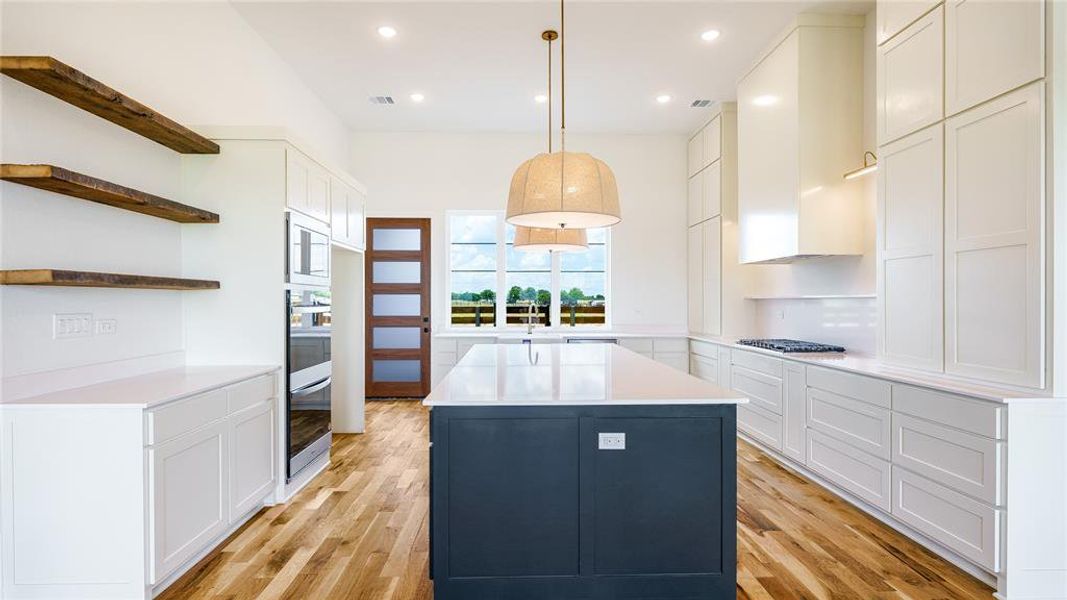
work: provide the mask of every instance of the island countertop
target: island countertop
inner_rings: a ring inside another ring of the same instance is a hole
[[[614,344],[484,344],[473,347],[422,402],[427,406],[569,406],[735,404],[747,403],[747,399],[739,393],[716,386]]]

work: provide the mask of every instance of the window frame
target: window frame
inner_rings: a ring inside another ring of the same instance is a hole
[[[451,209],[445,211],[445,232],[444,239],[446,260],[444,290],[446,324],[442,331],[449,333],[463,333],[490,332],[499,334],[521,331],[521,327],[508,327],[506,321],[506,299],[507,251],[505,210],[479,210]],[[452,218],[463,216],[493,216],[496,220],[497,239],[496,244],[497,257],[496,270],[496,297],[494,309],[494,322],[492,326],[470,327],[455,326],[452,322],[452,276],[453,272],[452,257]],[[550,306],[550,318],[553,325],[536,327],[535,331],[560,333],[578,331],[606,331],[611,329],[613,298],[611,283],[611,229],[606,227],[604,234],[605,255],[604,259],[605,321],[603,325],[582,324],[573,326],[563,326],[561,319],[562,314],[561,281],[561,257],[559,253],[552,253],[550,271],[550,290],[553,300]]]

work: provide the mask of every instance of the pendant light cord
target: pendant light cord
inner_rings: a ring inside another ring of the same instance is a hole
[[[564,0],[560,0],[560,44],[561,64],[560,68],[561,74],[561,113],[560,117],[561,123],[561,150],[565,150],[565,128],[566,130],[565,95],[565,21]]]
[[[548,90],[547,94],[548,110],[548,153],[552,154],[552,136],[553,132],[552,119],[552,46],[551,48],[552,39],[548,37]]]

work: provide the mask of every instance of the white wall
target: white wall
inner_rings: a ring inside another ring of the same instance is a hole
[[[588,152],[608,163],[617,177],[623,221],[612,229],[610,274],[612,323],[615,328],[650,327],[684,331],[686,326],[685,137],[678,135],[568,135],[568,149]],[[432,319],[437,331],[447,323],[444,282],[447,260],[444,220],[446,209],[505,210],[511,176],[519,163],[544,150],[544,134],[355,133],[352,138],[352,174],[369,187],[368,214],[372,217],[430,217],[432,221]]]
[[[3,3],[0,7],[0,51],[7,55],[51,55],[195,130],[198,125],[262,125],[288,127],[334,162],[347,162],[349,131],[227,3]],[[53,372],[80,368],[75,377],[55,385],[65,387],[130,374],[134,367],[151,368],[181,360],[183,345],[182,303],[185,293],[129,290],[35,288],[0,287],[0,368],[5,396],[27,393],[27,387],[58,380]],[[4,182],[0,186],[0,268],[61,268],[181,276],[182,227],[212,227],[208,225],[182,225]],[[54,164],[195,205],[197,198],[181,198],[179,154],[11,79],[0,76],[0,154],[3,162]],[[117,335],[52,340],[53,313],[84,313],[119,321]]]

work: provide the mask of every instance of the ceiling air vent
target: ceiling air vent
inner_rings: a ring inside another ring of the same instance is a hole
[[[698,99],[691,102],[690,107],[697,108],[702,108],[707,107],[713,103],[713,100],[702,99]]]
[[[368,99],[371,104],[382,105],[391,105],[395,104],[394,98],[390,96],[372,96]]]

